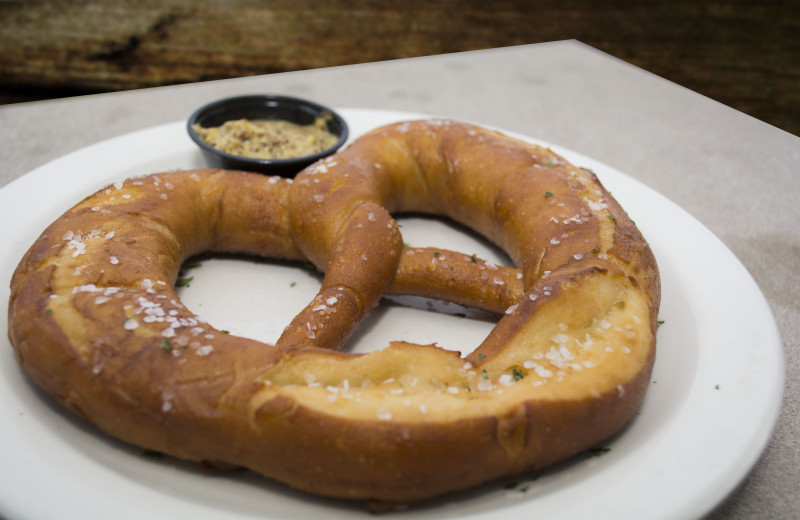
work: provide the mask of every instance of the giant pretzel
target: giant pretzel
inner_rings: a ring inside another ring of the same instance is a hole
[[[437,119],[389,125],[363,136],[342,152],[307,168],[293,180],[220,170],[178,171],[125,180],[89,196],[48,227],[23,258],[12,279],[9,313],[10,339],[26,372],[62,403],[113,436],[137,445],[185,459],[241,465],[305,491],[331,496],[394,502],[415,501],[545,466],[590,448],[619,430],[635,412],[645,393],[654,359],[660,282],[653,254],[635,226],[591,172],[573,166],[551,151],[467,124]],[[287,327],[275,346],[223,333],[199,318],[179,301],[173,288],[182,261],[203,251],[233,252],[312,261],[325,275],[318,295]],[[384,294],[419,294],[496,311],[502,318],[485,340],[467,357],[437,347],[396,341],[378,351],[359,355],[338,350]],[[468,254],[435,249],[405,247],[392,214],[404,212],[441,214],[467,226],[499,245],[519,268],[499,267]]]

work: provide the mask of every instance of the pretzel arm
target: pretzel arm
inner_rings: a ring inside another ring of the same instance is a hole
[[[344,222],[334,242],[334,254],[330,257],[321,289],[311,302],[294,318],[276,343],[278,347],[292,347],[311,346],[337,350],[345,344],[358,325],[378,303],[397,269],[402,247],[402,240],[396,224],[387,211],[373,202],[366,202],[357,207]],[[350,319],[340,319],[343,314]],[[340,318],[334,317],[339,312]]]
[[[415,295],[441,299],[467,306],[502,314],[523,295],[522,275],[519,269],[500,266],[471,255],[439,248],[404,248],[397,273],[386,294],[399,295]]]

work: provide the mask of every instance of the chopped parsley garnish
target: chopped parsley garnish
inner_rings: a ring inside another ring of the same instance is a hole
[[[548,190],[545,194],[545,198],[549,198],[549,197],[553,196],[553,193],[549,191]]]
[[[665,321],[663,320],[657,320],[657,327],[659,327],[665,323]]]
[[[591,455],[595,457],[601,456],[611,451],[611,448],[607,447],[597,447],[589,450]]]
[[[524,375],[522,372],[515,368],[514,368],[512,373],[515,381],[520,381],[522,378],[523,380]]]
[[[548,167],[553,168],[555,167],[555,165],[553,161],[548,161]]]
[[[51,308],[50,310],[49,308],[45,310],[45,315],[50,316],[48,315],[52,315],[53,312]]]
[[[488,379],[488,375],[486,370],[484,368],[481,373],[481,377],[484,379]]]
[[[189,277],[187,277],[179,278],[176,282],[176,287],[188,287],[193,280],[193,276]]]
[[[162,338],[161,341],[162,346],[165,350],[170,351],[172,351],[173,348],[171,344],[168,339],[164,338]]]

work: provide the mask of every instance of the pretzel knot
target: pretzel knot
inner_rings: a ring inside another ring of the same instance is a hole
[[[9,335],[23,367],[38,384],[107,433],[134,444],[183,458],[244,466],[305,491],[337,497],[411,502],[552,464],[607,439],[632,417],[644,397],[653,363],[660,284],[655,259],[637,228],[591,172],[576,167],[550,151],[479,127],[450,121],[426,120],[389,125],[363,136],[342,152],[307,168],[294,181],[220,170],[179,171],[132,179],[105,188],[76,205],[50,226],[25,255],[13,277],[9,314]],[[181,304],[173,287],[183,260],[208,250],[312,261],[325,274],[319,293],[291,322],[274,346],[222,333]],[[437,347],[397,341],[366,355],[339,350],[384,294],[412,294],[443,299],[496,312],[502,317],[487,338],[466,356]],[[499,267],[468,254],[437,249],[405,247],[393,215],[403,213],[439,214],[467,226],[503,248],[517,268]]]

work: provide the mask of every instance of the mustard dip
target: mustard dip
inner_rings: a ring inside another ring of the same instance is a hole
[[[193,124],[193,129],[202,140],[214,148],[233,155],[263,159],[283,159],[303,157],[323,151],[336,144],[338,137],[327,130],[325,118],[317,118],[313,125],[301,125],[281,120],[253,120],[243,119],[228,121],[218,127],[205,128],[197,124]]]

